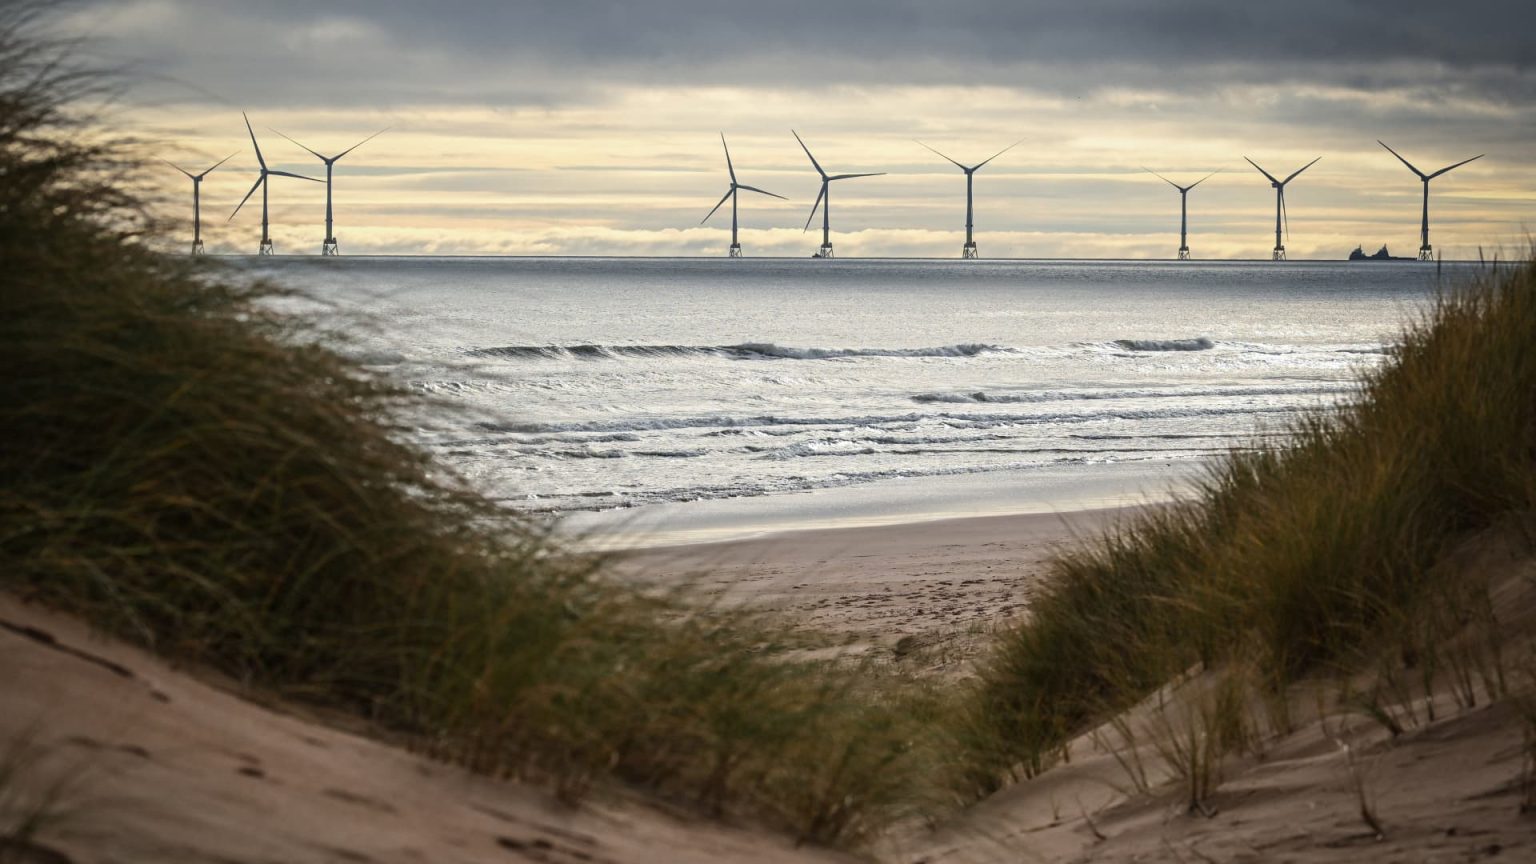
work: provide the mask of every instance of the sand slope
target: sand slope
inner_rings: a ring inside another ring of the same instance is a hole
[[[0,754],[24,749],[31,757],[9,789],[0,781],[0,833],[25,801],[61,787],[58,822],[44,826],[23,862],[219,862],[223,864],[304,864],[308,862],[592,862],[829,862],[850,860],[821,850],[797,849],[785,838],[694,819],[614,796],[576,808],[561,805],[539,790],[476,776],[302,716],[265,708],[175,669],[140,650],[91,636],[79,622],[0,598]]]
[[[91,636],[79,622],[0,598],[0,832],[22,798],[62,785],[63,818],[42,830],[30,862],[204,861],[237,864],[312,862],[827,862],[855,860],[821,850],[797,849],[785,838],[672,813],[635,797],[612,793],[579,808],[563,807],[539,789],[477,777],[344,730],[289,706],[261,707],[135,649]],[[885,861],[903,864],[1002,864],[1006,862],[1439,862],[1536,860],[1536,815],[1519,812],[1526,767],[1525,724],[1509,704],[1461,706],[1441,689],[1435,723],[1415,723],[1398,739],[1364,716],[1315,711],[1319,701],[1299,692],[1293,708],[1294,732],[1267,741],[1260,754],[1229,761],[1207,815],[1193,814],[1148,744],[1142,750],[1154,792],[1137,795],[1102,734],[1074,741],[1071,760],[963,812],[936,831],[917,825],[886,838],[873,850]],[[700,587],[734,600],[773,606],[902,663],[901,639],[952,635],[1022,608],[1040,584],[1040,560],[1051,547],[1117,518],[1112,511],[1069,518],[1015,517],[791,535],[717,547],[688,547],[635,554],[624,566],[663,580],[709,571]],[[1463,565],[1493,568],[1500,622],[1527,635],[1536,623],[1536,563],[1523,545],[1486,543]],[[9,788],[3,780],[7,749],[30,738],[41,757]],[[1357,775],[1386,832],[1379,839],[1360,817]],[[945,661],[945,675],[959,674],[964,662]]]

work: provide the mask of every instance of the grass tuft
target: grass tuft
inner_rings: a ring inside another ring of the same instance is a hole
[[[1536,342],[1536,263],[1488,268],[1477,282],[1442,292],[1382,367],[1365,375],[1355,399],[1335,410],[1296,421],[1286,443],[1232,452],[1210,471],[1195,502],[1161,509],[1055,562],[1049,587],[1026,622],[1001,638],[962,710],[960,793],[983,795],[1019,773],[1038,773],[1064,741],[1124,710],[1192,666],[1214,669],[1233,661],[1251,662],[1271,704],[1282,705],[1286,686],[1310,673],[1344,666],[1391,644],[1432,682],[1440,667],[1454,672],[1463,704],[1504,691],[1497,627],[1473,627],[1491,642],[1443,642],[1445,637],[1492,617],[1486,594],[1458,581],[1458,570],[1434,566],[1455,543],[1511,512],[1528,512],[1536,500]],[[1364,708],[1391,725],[1374,695]]]
[[[420,397],[342,357],[281,302],[291,292],[208,263],[154,253],[156,226],[132,191],[133,159],[77,113],[74,101],[97,80],[69,62],[68,49],[38,36],[47,4],[9,4],[0,13],[0,336],[0,589],[83,616],[98,627],[173,657],[216,667],[248,684],[349,709],[404,734],[421,750],[484,772],[547,781],[570,800],[614,778],[716,811],[746,811],[818,843],[854,843],[908,807],[937,703],[919,687],[886,687],[859,668],[788,658],[766,620],[688,608],[672,598],[643,595],[604,580],[597,562],[564,554],[541,529],[467,489],[413,445],[398,419],[421,407]]]

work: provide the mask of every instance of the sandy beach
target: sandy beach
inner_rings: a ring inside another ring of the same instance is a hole
[[[663,585],[688,584],[690,595],[704,601],[775,611],[794,625],[835,637],[850,654],[879,652],[927,662],[930,666],[961,673],[987,634],[999,623],[1022,613],[1042,584],[1045,562],[1055,550],[1078,539],[1092,537],[1136,513],[1135,506],[1058,513],[1033,513],[938,520],[905,524],[787,532],[746,540],[641,549],[614,555],[615,572],[623,577]]]

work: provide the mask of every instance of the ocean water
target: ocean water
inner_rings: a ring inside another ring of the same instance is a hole
[[[1232,262],[1037,262],[747,259],[295,258],[241,264],[303,290],[323,305],[308,305],[346,337],[346,351],[439,400],[412,433],[489,494],[525,509],[554,513],[617,512],[703,501],[735,501],[735,512],[790,512],[807,500],[790,494],[852,489],[868,500],[944,496],[949,512],[965,512],[965,490],[1092,482],[1158,466],[1178,474],[1229,448],[1279,433],[1295,413],[1352,399],[1359,374],[1384,360],[1403,327],[1458,265]]]

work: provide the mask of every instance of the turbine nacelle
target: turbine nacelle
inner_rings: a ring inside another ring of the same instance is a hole
[[[830,240],[830,218],[828,206],[824,206],[824,202],[829,200],[829,183],[839,180],[876,176],[882,176],[885,172],[828,175],[795,130],[791,129],[792,133],[805,152],[822,181],[819,192],[803,231],[807,231],[819,207],[823,216],[823,238],[822,243],[814,257],[829,258],[834,254]]]
[[[1218,169],[1187,186],[1182,186],[1143,165],[1142,170],[1157,177],[1172,186],[1179,191],[1181,198],[1180,245],[1177,251],[1177,260],[1189,260],[1190,256],[1187,239],[1187,196],[1190,191],[1222,170]]]
[[[1290,174],[1283,181],[1268,172],[1251,159],[1245,156],[1244,159],[1268,179],[1277,193],[1276,214],[1276,238],[1272,258],[1277,261],[1286,259],[1286,251],[1282,239],[1282,225],[1285,233],[1288,238],[1288,215],[1286,211],[1284,191],[1286,185],[1322,158],[1318,157]]]
[[[728,251],[731,258],[741,257],[741,248],[738,238],[738,223],[736,215],[737,198],[741,190],[753,192],[782,200],[788,200],[783,196],[752,186],[739,183],[734,172],[734,167],[724,135],[721,133],[722,146],[725,154],[730,181],[727,191],[717,203],[701,221],[701,225],[707,222],[727,200],[731,200],[733,205],[732,216],[732,241]]]
[[[1421,180],[1423,187],[1423,195],[1421,225],[1421,244],[1418,258],[1422,261],[1433,260],[1433,252],[1429,240],[1429,223],[1428,212],[1429,184],[1431,180],[1467,163],[1483,157],[1483,153],[1445,167],[1429,174],[1424,173],[1389,146],[1378,139],[1379,144],[1398,159]]]
[[[338,154],[328,157],[306,146],[284,133],[268,127],[272,131],[303,149],[322,161],[326,167],[326,216],[325,237],[322,243],[321,255],[328,256],[338,254],[338,244],[335,236],[332,203],[332,169],[335,163],[354,150],[391,128],[387,127],[376,132]]]
[[[259,176],[246,195],[237,206],[227,221],[232,221],[257,189],[261,188],[263,192],[262,217],[262,237],[258,251],[259,255],[271,255],[273,250],[271,239],[269,234],[268,185],[271,176],[281,176],[321,183],[318,179],[288,172],[269,169],[260,150],[248,117],[242,111],[259,165]]]
[[[929,150],[962,170],[966,178],[966,238],[962,248],[962,259],[973,259],[979,257],[973,234],[974,222],[973,193],[973,180],[975,172],[1004,153],[1021,143],[1022,139],[1009,145],[982,162],[972,166],[965,165],[921,141],[914,139],[915,143]]]

